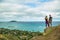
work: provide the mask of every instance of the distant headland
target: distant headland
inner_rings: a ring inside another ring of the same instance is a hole
[[[13,21],[9,21],[12,22],[18,22],[14,20],[11,20]]]

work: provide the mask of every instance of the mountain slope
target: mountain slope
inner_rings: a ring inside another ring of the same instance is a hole
[[[46,29],[46,35],[34,37],[30,40],[60,40],[60,26],[57,27],[49,28]]]
[[[52,27],[46,28],[44,34],[43,32],[43,36],[42,33],[38,32],[32,32],[24,31],[16,30],[12,30],[1,28],[0,29],[0,40],[60,40],[60,26],[56,26],[58,27]]]

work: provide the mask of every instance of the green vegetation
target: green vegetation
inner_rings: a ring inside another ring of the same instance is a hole
[[[41,34],[43,33],[38,32],[34,32],[24,31],[16,30],[12,30],[1,28],[0,29],[0,40],[29,40],[34,37],[37,36],[43,35]]]
[[[44,33],[36,32],[25,31],[17,30],[11,30],[3,28],[0,28],[0,40],[60,40],[60,26],[55,26],[57,27],[51,27],[47,28],[43,31],[46,31]]]
[[[31,39],[29,40],[60,40],[60,24],[59,26],[46,28],[44,33],[42,33],[46,35],[34,37]]]

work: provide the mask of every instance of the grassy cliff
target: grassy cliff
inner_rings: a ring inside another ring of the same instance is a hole
[[[59,26],[46,28],[44,31],[46,31],[44,33],[36,32],[32,32],[24,31],[16,30],[12,30],[1,28],[0,29],[0,40],[60,40],[60,24]]]
[[[53,27],[52,27],[45,29],[47,31],[44,33],[42,33],[46,35],[34,37],[30,40],[60,40],[60,24],[59,26]]]
[[[32,32],[24,31],[16,30],[12,30],[1,28],[0,29],[0,40],[29,40],[35,36],[39,36],[43,34],[39,32]]]

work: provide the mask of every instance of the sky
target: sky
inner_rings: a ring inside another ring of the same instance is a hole
[[[44,21],[45,19],[44,20],[45,16],[47,16],[49,17],[49,15],[52,15],[53,19],[53,21],[60,21],[60,0],[0,0],[0,21],[9,21],[13,20],[20,21]]]

